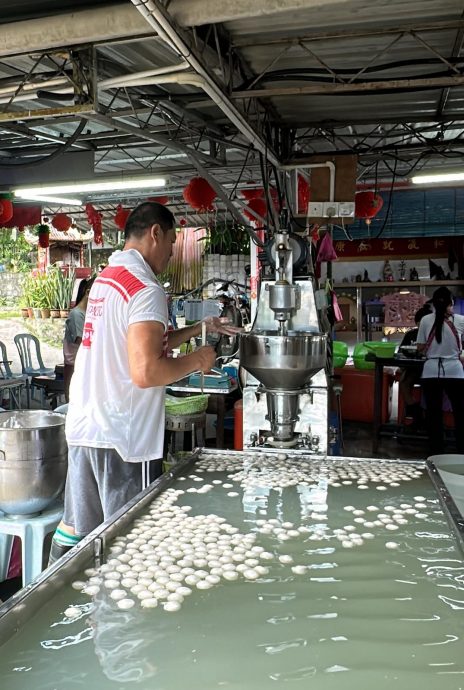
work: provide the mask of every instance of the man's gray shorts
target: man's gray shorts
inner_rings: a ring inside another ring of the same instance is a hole
[[[73,527],[77,536],[85,536],[105,520],[109,518],[142,490],[142,463],[132,463],[123,461],[119,454],[113,449],[82,447],[72,447],[68,447],[68,471],[65,492],[65,501],[63,521],[65,525]]]

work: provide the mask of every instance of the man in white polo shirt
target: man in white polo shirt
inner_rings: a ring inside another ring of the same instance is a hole
[[[69,449],[64,516],[53,537],[50,559],[51,564],[137,494],[142,489],[142,462],[161,458],[163,453],[165,386],[195,371],[208,371],[215,363],[215,352],[210,346],[201,347],[185,357],[174,359],[166,357],[167,348],[172,349],[201,333],[201,324],[169,332],[166,294],[155,277],[166,269],[176,237],[174,217],[165,206],[147,201],[133,210],[126,223],[124,250],[113,253],[108,265],[97,277],[90,291],[81,345],[76,358],[75,369],[70,388],[70,402],[66,422],[66,435]],[[209,319],[206,330],[231,334],[238,330],[225,324],[220,319]]]

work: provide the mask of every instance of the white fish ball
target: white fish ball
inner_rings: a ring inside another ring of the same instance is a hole
[[[81,610],[77,607],[70,606],[64,611],[64,615],[68,618],[72,619],[77,617],[81,615]]]
[[[79,591],[83,590],[86,585],[87,584],[83,581],[81,581],[77,580],[72,583],[72,588],[78,591]]]
[[[296,565],[291,567],[292,572],[298,575],[302,575],[306,573],[307,571],[307,566],[301,565]]]
[[[180,610],[181,606],[180,602],[176,601],[168,601],[163,604],[163,609],[168,612],[176,612]]]
[[[115,589],[110,593],[110,597],[116,601],[124,599],[127,595],[126,590],[122,589]]]
[[[386,548],[389,549],[395,549],[399,548],[399,544],[395,542],[386,542],[385,545]]]
[[[158,605],[158,600],[152,596],[150,598],[146,598],[141,601],[141,606],[144,608],[156,608]]]
[[[133,599],[127,598],[125,599],[121,599],[121,600],[117,602],[117,606],[121,609],[123,610],[127,610],[131,608],[135,605],[135,601]]]

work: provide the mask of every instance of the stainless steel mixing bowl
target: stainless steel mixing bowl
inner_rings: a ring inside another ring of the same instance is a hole
[[[240,334],[240,364],[268,389],[273,390],[298,390],[305,386],[317,372],[325,366],[326,358],[326,335],[319,333],[290,332],[285,336],[278,335],[277,331],[264,331]]]
[[[43,511],[58,497],[64,488],[67,470],[67,447],[64,428],[65,416],[44,410],[5,411],[0,413],[0,510],[11,515],[30,515]]]

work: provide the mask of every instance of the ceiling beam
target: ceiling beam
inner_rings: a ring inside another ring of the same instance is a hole
[[[170,149],[184,153],[191,157],[192,155],[204,160],[212,164],[221,162],[215,159],[199,150],[195,150],[179,142],[161,134],[154,134],[147,128],[136,127],[126,123],[122,122],[118,119],[114,119],[110,116],[98,113],[90,113],[84,116],[89,120],[97,122],[119,130],[159,145],[165,146]]]
[[[413,90],[421,90],[433,88],[455,87],[464,85],[464,75],[456,76],[398,79],[360,83],[340,83],[314,84],[302,86],[282,87],[274,87],[234,91],[231,95],[232,100],[243,99],[283,96],[316,95],[340,95],[354,93],[376,93],[384,91]]]
[[[402,26],[380,27],[376,28],[322,31],[318,31],[308,34],[300,34],[289,31],[286,36],[277,36],[272,34],[237,37],[233,40],[233,48],[255,48],[260,46],[281,45],[304,42],[319,41],[324,41],[332,39],[353,39],[366,37],[387,35],[392,34],[399,34],[411,32],[421,32],[455,30],[464,27],[464,20],[459,20],[455,21],[438,21],[410,24],[406,24]]]
[[[158,0],[130,0],[133,4],[161,39],[187,62],[196,73],[198,87],[203,89],[208,96],[222,111],[230,121],[252,145],[258,151],[263,155],[265,159],[274,165],[279,166],[279,161],[268,142],[263,139],[260,133],[251,126],[247,118],[230,100],[229,96],[215,78],[208,70],[192,44],[185,31],[183,31],[174,23],[171,15],[167,13],[165,9]],[[277,0],[271,0],[271,4],[275,4]],[[243,0],[234,0],[239,3]],[[297,3],[302,0],[293,0]],[[192,84],[196,83],[192,80]]]

